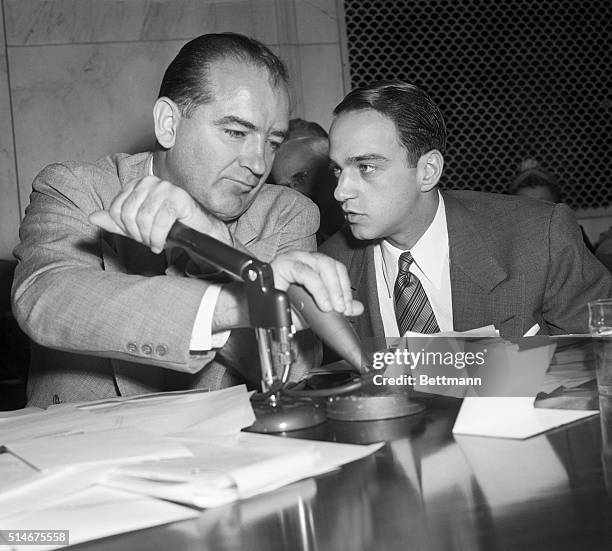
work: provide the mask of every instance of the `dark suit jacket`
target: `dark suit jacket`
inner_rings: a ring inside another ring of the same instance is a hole
[[[504,337],[522,336],[535,322],[541,326],[541,334],[588,333],[586,304],[590,300],[609,297],[612,292],[612,279],[607,271],[584,246],[580,230],[568,206],[503,195],[466,191],[443,191],[449,238],[449,257],[454,330],[462,331],[494,323]],[[373,347],[380,349],[385,347],[383,327],[378,298],[373,257],[374,243],[355,240],[347,226],[324,243],[320,250],[347,265],[356,297],[364,303],[366,312],[352,321],[361,339],[374,339]]]

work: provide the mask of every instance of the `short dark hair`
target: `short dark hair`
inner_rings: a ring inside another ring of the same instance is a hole
[[[446,128],[442,114],[429,95],[423,90],[414,85],[398,80],[383,80],[352,90],[335,108],[333,112],[335,116],[345,112],[372,109],[391,119],[395,125],[401,142],[407,151],[408,160],[410,164],[416,166],[419,158],[428,151],[436,148],[444,155],[446,148]]]
[[[284,64],[272,51],[259,41],[240,34],[229,33],[206,34],[196,38],[184,45],[165,71],[158,97],[167,97],[176,103],[185,117],[189,116],[194,108],[213,100],[209,79],[210,66],[213,62],[224,59],[232,59],[250,64],[268,71],[274,86],[284,85],[288,86],[288,73]]]

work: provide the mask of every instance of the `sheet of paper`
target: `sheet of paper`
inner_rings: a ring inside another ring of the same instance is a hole
[[[40,410],[33,408],[27,408],[23,410],[17,410],[16,415],[0,418],[0,445],[16,441],[32,440],[40,437],[76,433],[111,428],[115,424],[112,419],[97,417],[88,411],[80,410],[72,405],[67,405],[61,408],[55,408],[51,410]]]
[[[0,495],[5,491],[30,479],[38,474],[38,470],[10,452],[5,447],[0,447]]]
[[[149,462],[120,467],[104,477],[104,484],[114,487],[204,508],[217,506],[239,499],[243,499],[276,489],[296,481],[332,470],[346,463],[368,455],[380,448],[383,443],[365,446],[310,441],[247,433],[241,433],[232,437],[208,437],[205,442],[181,440],[187,445],[194,456],[191,460],[166,461],[155,463]]]
[[[42,437],[31,440],[14,442],[6,446],[10,451],[40,470],[55,469],[71,464],[110,464],[139,461],[147,459],[165,459],[191,456],[189,450],[180,444],[169,439],[148,433],[136,428],[125,427],[120,429],[77,433]]]
[[[194,510],[175,504],[117,490],[94,486],[56,502],[52,505],[2,522],[2,528],[8,530],[56,530],[60,529],[69,530],[69,544],[73,545],[118,534],[197,517],[199,513]],[[58,548],[58,546],[28,545],[19,545],[11,548],[17,551],[35,549],[39,551]]]
[[[576,336],[569,338],[554,337],[550,339],[558,345],[551,361],[550,367],[539,390],[546,394],[552,394],[555,390],[570,389],[576,388],[596,379],[595,364],[595,350],[593,346],[593,339],[589,336]]]
[[[311,472],[316,458],[315,446],[307,445],[297,450],[270,449],[266,446],[252,445],[232,436],[193,444],[190,451],[195,455],[190,459],[140,463],[116,468],[105,477],[104,483],[111,486],[192,505],[203,508],[216,506],[259,493],[264,489],[294,477],[301,478]]]
[[[384,446],[384,442],[367,445],[358,445],[329,442],[294,439],[250,433],[240,433],[237,437],[238,441],[247,442],[251,445],[265,446],[268,450],[293,450],[298,451],[306,449],[311,444],[316,452],[316,458],[311,471],[297,478],[295,474],[291,475],[282,483],[280,479],[265,488],[268,491],[302,478],[318,475],[338,468],[343,465],[363,458],[374,453]]]
[[[461,434],[505,438],[524,439],[563,425],[598,414],[598,411],[586,411],[534,408],[534,397],[468,397],[464,399],[453,429],[453,434]]]
[[[522,342],[518,344],[505,344],[499,343],[487,346],[486,361],[486,367],[479,368],[474,375],[479,374],[483,384],[471,387],[476,395],[486,397],[515,397],[526,396],[535,397],[541,386],[555,350],[555,344],[547,344],[530,347],[528,342]],[[472,374],[468,368],[468,373]]]
[[[4,523],[9,518],[26,514],[33,511],[42,509],[58,501],[96,484],[107,468],[98,466],[82,465],[80,466],[68,466],[43,473],[37,471],[27,479],[18,484],[14,484],[4,488],[0,495],[0,523]]]
[[[465,331],[447,331],[431,334],[425,334],[416,332],[408,331],[405,333],[404,337],[433,337],[431,336],[440,337],[499,337],[499,331],[492,325],[480,327]]]
[[[127,426],[140,428],[151,434],[172,435],[187,431],[203,437],[209,434],[213,435],[234,434],[251,425],[255,419],[249,400],[249,394],[244,384],[212,392],[201,391],[174,392],[106,400],[82,404],[78,409],[112,422],[117,427]]]

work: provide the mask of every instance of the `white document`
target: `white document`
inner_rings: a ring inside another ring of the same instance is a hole
[[[73,405],[64,406],[47,410],[41,410],[34,408],[27,408],[23,410],[17,410],[14,415],[0,418],[0,446],[9,442],[30,440],[41,437],[75,433],[110,428],[114,425],[114,420],[102,417],[96,417],[92,413],[79,409]]]
[[[67,465],[86,464],[110,464],[139,461],[147,459],[165,459],[191,456],[191,452],[180,444],[169,439],[145,432],[135,428],[126,427],[119,429],[63,434],[14,442],[7,445],[7,449],[41,471],[60,468]]]
[[[453,434],[459,434],[520,439],[528,438],[554,428],[582,419],[597,415],[599,411],[587,411],[534,408],[534,397],[468,397],[464,399],[453,429]]]
[[[191,447],[195,457],[189,459],[146,462],[119,467],[108,473],[104,480],[106,485],[204,508],[217,506],[256,494],[308,475],[312,470],[316,457],[314,446],[306,446],[299,450],[271,450],[266,446],[253,446],[240,441],[233,437],[226,437]]]
[[[42,509],[32,511],[21,516],[2,521],[2,528],[6,530],[69,530],[69,544],[73,545],[114,535],[155,526],[198,517],[199,513],[195,510],[171,503],[154,499],[144,496],[101,487],[92,487],[58,501]],[[39,551],[58,548],[58,546],[30,545],[19,545],[11,548],[17,551],[35,549]]]
[[[7,523],[7,519],[42,509],[58,501],[94,485],[107,469],[103,467],[87,465],[79,466],[66,466],[59,469],[43,472],[36,472],[26,480],[22,480],[20,484],[5,486],[0,494],[0,527]]]
[[[298,451],[305,450],[309,446],[313,446],[317,454],[315,462],[311,471],[303,474],[300,478],[319,475],[331,471],[349,463],[371,455],[384,446],[384,442],[367,445],[359,445],[330,442],[295,439],[251,433],[240,433],[237,437],[239,441],[246,442],[252,445],[264,446],[269,450],[291,450]],[[276,483],[267,487],[267,491],[299,479],[291,476],[292,479],[280,484]]]
[[[239,499],[243,499],[274,490],[296,481],[330,471],[346,463],[366,456],[381,448],[382,443],[365,446],[311,441],[248,433],[241,433],[232,437],[210,437],[204,442],[183,441],[194,455],[192,459],[141,463],[116,468],[105,476],[103,484],[114,487],[204,508],[217,506]]]
[[[419,332],[407,331],[403,337],[444,337],[448,338],[453,337],[499,337],[499,331],[492,325],[480,327],[465,331],[447,331],[430,334],[418,333]]]
[[[240,385],[212,392],[199,390],[193,391],[164,393],[98,401],[80,405],[79,409],[100,418],[110,421],[117,427],[137,427],[151,434],[166,435],[175,435],[182,432],[188,432],[203,437],[207,435],[234,434],[251,425],[256,420],[249,400],[249,393],[244,385]]]

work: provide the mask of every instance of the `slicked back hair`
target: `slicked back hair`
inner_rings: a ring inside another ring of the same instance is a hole
[[[165,71],[158,97],[167,97],[176,103],[184,117],[189,117],[194,108],[213,100],[213,92],[209,76],[211,64],[217,61],[228,59],[247,63],[267,71],[274,86],[288,86],[288,73],[284,64],[268,47],[256,40],[237,33],[219,33],[215,34],[206,34],[192,40],[184,45]]]
[[[434,148],[444,154],[446,149],[446,128],[442,114],[439,109],[428,94],[416,86],[399,80],[383,80],[353,90],[335,107],[333,114],[337,116],[345,112],[367,110],[374,110],[387,117],[395,124],[400,141],[406,149],[408,162],[411,166],[415,166],[422,155]]]

